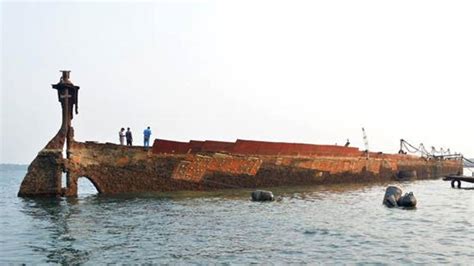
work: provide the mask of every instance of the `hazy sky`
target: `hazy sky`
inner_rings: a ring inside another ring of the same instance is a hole
[[[153,137],[186,141],[190,139],[233,141],[238,138],[277,141],[330,144],[343,144],[348,137],[352,144],[363,149],[361,126],[366,127],[371,151],[398,152],[400,137],[418,145],[421,141],[427,146],[444,147],[474,157],[473,91],[474,85],[474,1],[253,1],[196,1],[124,3],[102,2],[53,3],[47,2],[1,3],[1,130],[0,163],[29,163],[60,127],[60,106],[51,84],[59,82],[60,69],[72,69],[71,80],[80,87],[79,114],[73,121],[77,141],[96,140],[102,142],[118,142],[119,127],[132,127],[136,144],[142,144],[142,131],[147,126],[152,127]]]

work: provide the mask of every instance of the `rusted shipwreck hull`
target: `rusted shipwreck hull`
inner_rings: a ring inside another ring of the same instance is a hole
[[[403,172],[414,173],[411,177],[417,179],[437,178],[445,175],[462,174],[462,160],[429,159],[405,155],[394,155],[362,152],[356,148],[328,145],[297,144],[239,140],[235,142],[201,141],[180,142],[163,140],[155,140],[153,147],[149,149],[91,142],[78,142],[74,140],[74,133],[71,123],[74,113],[77,114],[78,95],[79,87],[72,84],[69,78],[69,71],[62,71],[63,75],[58,83],[52,86],[57,92],[62,111],[62,123],[58,132],[32,162],[20,187],[19,196],[77,196],[77,182],[80,177],[88,178],[95,186],[99,192],[106,194],[187,190],[207,190],[231,188],[252,188],[297,185],[311,185],[350,182],[370,182],[395,179]],[[66,174],[66,184],[62,183],[62,174]],[[62,157],[65,148],[66,158]]]
[[[111,144],[86,143],[71,141],[68,159],[63,159],[60,151],[43,150],[32,164],[19,192],[19,196],[56,195],[77,195],[77,179],[84,176],[91,181],[100,193],[108,194],[163,191],[196,190],[209,190],[231,188],[253,188],[277,186],[306,185],[352,182],[372,182],[398,179],[400,172],[417,172],[413,179],[429,179],[462,172],[462,160],[433,160],[407,155],[371,153],[367,154],[355,148],[325,145],[296,144],[238,140],[234,143],[209,141],[193,141],[186,143],[162,140],[155,140],[153,147],[149,150],[142,147],[130,147]],[[62,189],[61,176],[63,171],[67,171],[67,186]]]

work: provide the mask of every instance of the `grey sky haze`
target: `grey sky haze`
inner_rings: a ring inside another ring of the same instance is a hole
[[[186,141],[192,139],[233,141],[238,138],[245,139],[342,145],[348,137],[353,145],[363,149],[361,126],[367,129],[371,151],[398,152],[400,137],[413,143],[446,148],[474,157],[472,91],[474,87],[474,1],[183,1],[157,2],[85,2],[67,3],[41,2],[1,2],[1,86],[0,163],[29,163],[60,127],[60,107],[51,84],[59,82],[60,69],[71,69],[71,80],[81,88],[79,94],[79,114],[73,121],[77,140],[96,140],[102,142],[118,142],[118,129],[130,126],[135,136],[135,144],[142,144],[142,131],[147,126],[152,127],[153,137]]]

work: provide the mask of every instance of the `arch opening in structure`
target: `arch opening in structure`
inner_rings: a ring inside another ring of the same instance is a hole
[[[84,176],[78,178],[77,183],[77,195],[79,196],[83,196],[96,195],[101,193],[101,192],[98,186],[93,181],[93,180],[88,177]]]

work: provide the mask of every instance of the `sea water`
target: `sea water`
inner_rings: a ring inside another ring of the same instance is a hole
[[[471,264],[474,260],[474,189],[468,189],[474,185],[463,183],[466,189],[452,189],[449,182],[436,180],[365,185],[345,185],[280,188],[271,188],[278,200],[271,202],[250,202],[250,189],[211,192],[153,193],[110,197],[97,195],[93,186],[86,180],[80,180],[80,196],[75,198],[30,199],[16,197],[19,187],[27,169],[1,168],[0,173],[0,263],[59,263],[63,264],[146,263],[241,263],[325,263],[442,264],[447,263]],[[405,192],[413,191],[418,201],[417,209],[390,209],[381,204],[387,185],[397,185]]]

